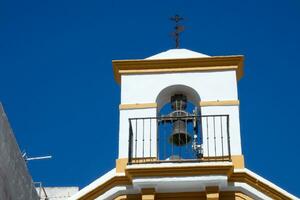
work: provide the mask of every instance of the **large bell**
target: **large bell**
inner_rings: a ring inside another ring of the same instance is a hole
[[[175,120],[173,124],[173,130],[171,136],[169,138],[169,142],[177,146],[183,146],[187,144],[191,141],[191,136],[187,133],[186,129],[186,125],[185,121],[181,120]]]
[[[169,116],[174,117],[173,126],[173,130],[171,135],[169,138],[169,142],[177,146],[181,146],[185,145],[189,143],[191,139],[191,136],[187,133],[186,128],[187,130],[187,122],[185,118],[188,114],[185,110],[187,106],[187,98],[185,95],[181,94],[176,94],[171,97],[171,107],[173,111]]]

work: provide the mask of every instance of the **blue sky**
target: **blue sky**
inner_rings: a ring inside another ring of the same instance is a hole
[[[53,160],[33,161],[29,163],[29,168],[34,180],[49,186],[84,186],[114,167],[117,154],[118,122],[118,107],[120,100],[120,88],[113,78],[111,59],[141,59],[174,47],[174,43],[170,36],[173,25],[167,18],[176,13],[186,17],[186,30],[182,35],[182,47],[210,55],[245,55],[245,76],[239,82],[239,91],[243,150],[248,168],[294,194],[300,196],[298,185],[300,164],[298,160],[300,135],[299,126],[300,101],[299,88],[300,17],[300,0],[273,1],[269,0],[263,1],[134,1],[97,1],[61,0],[43,1],[35,0],[29,1],[1,0],[0,8],[0,100],[3,104],[21,149],[26,150],[29,155],[35,156],[52,154]]]

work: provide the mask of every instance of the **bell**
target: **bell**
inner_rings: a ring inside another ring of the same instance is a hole
[[[185,121],[179,119],[179,120],[174,121],[173,126],[173,130],[171,136],[169,138],[169,142],[177,146],[183,146],[187,144],[191,141],[191,136],[187,133],[186,129],[186,125]]]

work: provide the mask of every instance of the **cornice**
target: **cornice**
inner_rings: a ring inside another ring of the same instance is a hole
[[[120,84],[122,74],[142,74],[165,73],[192,72],[207,71],[214,71],[235,70],[237,75],[238,81],[243,75],[243,56],[238,55],[236,56],[220,56],[200,58],[175,59],[170,59],[148,60],[114,60],[112,61],[114,73],[114,77],[116,81]]]

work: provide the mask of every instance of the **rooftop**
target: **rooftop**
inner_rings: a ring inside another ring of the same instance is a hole
[[[208,55],[193,51],[186,49],[171,49],[154,55],[149,57],[145,58],[145,60],[149,60],[164,59],[174,59],[191,58],[199,58],[210,57]]]

